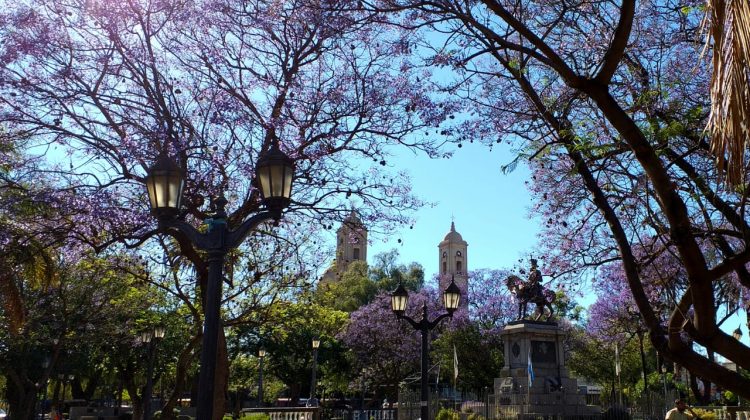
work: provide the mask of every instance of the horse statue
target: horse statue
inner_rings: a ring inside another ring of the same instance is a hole
[[[541,274],[536,267],[536,260],[532,260],[532,266],[530,272],[528,281],[524,281],[516,275],[509,276],[506,280],[506,285],[511,293],[519,300],[518,320],[522,320],[526,317],[527,307],[528,303],[536,304],[537,317],[533,320],[539,320],[544,314],[546,308],[548,309],[547,322],[551,319],[554,313],[552,305],[556,297],[554,292],[541,284]]]

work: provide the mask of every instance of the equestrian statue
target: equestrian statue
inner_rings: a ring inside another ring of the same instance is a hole
[[[538,320],[544,315],[545,307],[548,309],[547,322],[551,319],[554,313],[552,304],[555,300],[555,292],[545,287],[541,284],[542,278],[541,272],[537,269],[537,259],[531,259],[531,267],[527,282],[515,275],[509,276],[506,281],[506,286],[519,302],[518,317],[518,321],[526,318],[527,307],[528,303],[536,304],[536,310],[537,316],[533,320]]]

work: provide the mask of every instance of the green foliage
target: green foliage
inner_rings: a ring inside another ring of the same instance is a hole
[[[574,300],[563,290],[561,288],[555,292],[555,301],[553,304],[556,319],[567,319],[571,321],[579,321],[583,320],[585,308],[580,305]]]
[[[610,341],[599,339],[590,335],[581,327],[574,327],[566,343],[567,348],[570,353],[568,364],[571,370],[576,376],[586,378],[604,387],[603,395],[608,395],[615,377],[615,353],[614,344]],[[638,339],[634,337],[619,349],[621,365],[621,382],[623,386],[625,395],[630,398],[638,398],[643,391],[642,367]],[[646,356],[646,371],[648,372],[649,390],[659,392],[664,388],[661,376],[656,371],[656,355],[648,340],[644,340]],[[671,380],[671,374],[667,374],[669,388],[674,386]]]
[[[416,291],[422,288],[424,280],[424,270],[422,266],[416,263],[405,265],[398,263],[399,252],[395,249],[375,256],[373,265],[369,267],[365,261],[354,261],[349,265],[339,281],[322,284],[316,291],[315,298],[318,303],[341,311],[352,312],[373,301],[378,294],[393,291],[401,282],[407,290]]]
[[[154,412],[152,418],[155,420],[161,420],[162,416],[162,411],[160,410]],[[180,413],[179,409],[175,408],[173,408],[172,411],[174,415],[174,417],[177,417],[179,414]]]
[[[436,420],[460,420],[460,415],[457,411],[450,409],[445,408],[441,408],[438,413],[435,419]]]
[[[481,415],[478,413],[472,413],[468,416],[468,420],[485,420],[485,417]]]
[[[440,363],[441,372],[451,372],[445,377],[452,382],[454,369],[454,360],[453,347],[455,344],[459,367],[459,374],[457,382],[458,389],[475,391],[492,384],[495,377],[503,366],[504,362],[502,347],[499,337],[483,336],[477,325],[470,323],[453,330],[446,330],[436,339],[432,343],[432,358]]]
[[[244,352],[257,355],[257,348],[262,346],[268,351],[264,364],[264,375],[275,376],[289,388],[294,396],[301,396],[307,393],[310,381],[312,358],[311,341],[314,336],[318,336],[322,341],[318,352],[318,376],[322,378],[321,372],[348,371],[348,363],[344,356],[344,349],[335,337],[338,332],[347,324],[349,314],[315,303],[301,301],[297,302],[282,301],[273,304],[268,310],[268,318],[275,321],[265,323],[262,328],[256,331],[257,337],[248,345],[253,347]],[[257,377],[248,370],[249,376],[246,380],[249,384]],[[274,396],[268,393],[269,399]]]
[[[270,420],[270,416],[268,414],[260,413],[249,413],[251,414],[246,414],[241,417],[240,420]]]
[[[731,391],[727,390],[722,393],[722,397],[726,405],[738,405],[738,398],[736,394]]]
[[[370,279],[376,284],[379,292],[389,292],[395,289],[399,283],[404,285],[407,290],[414,291],[420,290],[424,284],[424,269],[420,264],[413,262],[408,265],[398,263],[399,254],[397,250],[393,250],[379,254],[374,257],[374,262],[371,268],[369,274]]]
[[[696,415],[702,420],[717,420],[716,412],[713,410],[709,410],[696,408],[691,411]]]
[[[367,263],[363,261],[354,261],[348,267],[339,281],[323,284],[317,292],[318,301],[327,306],[341,311],[352,312],[372,300],[378,291],[377,285],[369,279]]]
[[[661,394],[663,392],[665,379],[668,390],[675,387],[675,383],[673,381],[673,372],[668,372],[663,375],[657,371],[648,372],[647,380],[648,378],[648,388],[649,392]],[[633,395],[637,397],[638,396],[643,395],[643,380],[641,376],[635,385]]]

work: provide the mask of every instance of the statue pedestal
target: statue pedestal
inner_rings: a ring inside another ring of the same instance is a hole
[[[508,323],[501,333],[504,345],[505,366],[500,372],[500,377],[495,379],[494,384],[495,402],[501,410],[506,409],[517,414],[530,415],[592,415],[595,411],[585,405],[585,395],[578,393],[577,379],[570,377],[565,365],[565,358],[563,346],[564,333],[556,322],[547,322],[522,320]]]

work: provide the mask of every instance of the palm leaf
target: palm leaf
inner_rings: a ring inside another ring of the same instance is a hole
[[[726,175],[727,182],[731,185],[743,184],[746,174],[745,156],[748,143],[750,116],[750,4],[745,0],[707,0],[707,22],[713,49],[713,71],[711,83],[711,100],[712,104],[708,127],[711,137],[711,151],[716,156],[718,169]]]

